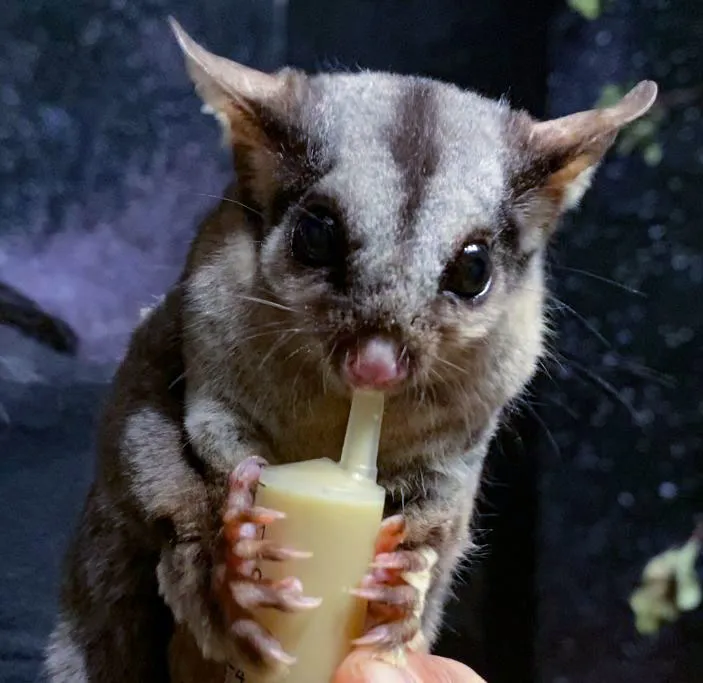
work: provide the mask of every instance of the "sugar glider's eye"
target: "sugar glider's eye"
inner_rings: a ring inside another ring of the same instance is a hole
[[[337,219],[327,208],[313,207],[304,211],[298,219],[292,233],[291,242],[291,251],[294,258],[303,265],[315,268],[330,268],[338,266],[343,262],[345,255],[345,238],[344,233]]]
[[[485,293],[490,288],[493,270],[491,256],[489,249],[485,244],[476,243],[465,246],[462,251],[446,269],[442,285],[443,290],[451,293],[463,299],[473,299]]]

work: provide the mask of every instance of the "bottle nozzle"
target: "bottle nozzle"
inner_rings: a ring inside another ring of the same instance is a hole
[[[368,390],[356,390],[353,394],[350,413],[341,457],[340,466],[357,476],[375,481],[377,474],[377,459],[384,404],[384,394],[378,391]]]

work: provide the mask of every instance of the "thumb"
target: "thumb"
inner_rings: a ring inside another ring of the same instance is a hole
[[[478,675],[464,665],[452,660],[432,655],[417,653],[407,653],[407,665],[400,668],[383,661],[373,658],[373,654],[366,650],[360,649],[352,652],[341,665],[333,679],[333,683],[485,683]]]

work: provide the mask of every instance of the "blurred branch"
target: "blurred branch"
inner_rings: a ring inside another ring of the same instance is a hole
[[[78,337],[71,327],[65,322],[41,309],[39,305],[7,284],[0,282],[0,324],[11,326],[42,344],[51,348],[58,352],[73,355],[77,352],[78,344]]]

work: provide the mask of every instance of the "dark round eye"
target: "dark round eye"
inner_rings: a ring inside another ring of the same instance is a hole
[[[468,244],[455,260],[451,263],[446,271],[442,289],[465,299],[472,299],[486,292],[490,286],[492,273],[492,264],[490,252],[487,246],[483,244]]]
[[[327,209],[310,209],[300,216],[293,230],[291,241],[291,248],[293,256],[299,263],[310,267],[321,268],[338,266],[344,257],[344,236],[336,218]]]

